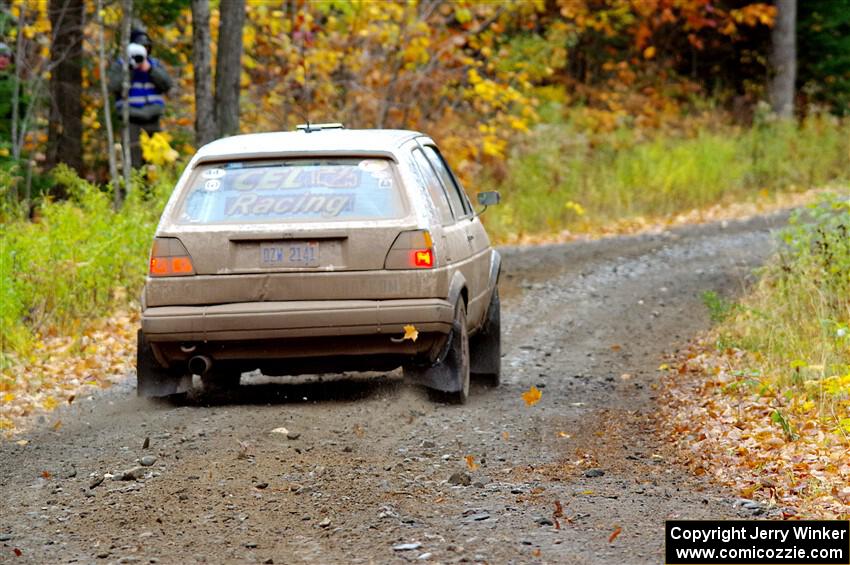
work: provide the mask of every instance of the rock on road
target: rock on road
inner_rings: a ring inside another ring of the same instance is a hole
[[[663,520],[749,517],[748,510],[732,507],[733,495],[690,476],[655,435],[655,386],[662,357],[710,325],[700,295],[707,290],[737,294],[773,249],[771,230],[783,222],[780,216],[677,229],[670,232],[563,245],[503,249],[503,385],[495,390],[474,386],[468,406],[433,405],[421,390],[405,384],[398,374],[300,379],[293,384],[249,376],[230,398],[210,397],[201,392],[179,407],[136,399],[133,380],[54,413],[28,435],[28,445],[0,441],[0,563],[387,563],[400,562],[575,563],[662,563]],[[543,392],[539,404],[526,406],[520,394],[534,384]],[[50,426],[61,417],[61,429]]]

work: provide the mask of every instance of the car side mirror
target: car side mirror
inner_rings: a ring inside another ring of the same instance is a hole
[[[477,200],[478,204],[486,207],[498,204],[500,201],[500,193],[497,191],[488,191],[484,192],[477,193]]]
[[[485,191],[477,194],[477,200],[478,204],[485,207],[477,213],[476,212],[476,216],[479,216],[490,206],[498,204],[500,201],[500,193],[497,191]]]

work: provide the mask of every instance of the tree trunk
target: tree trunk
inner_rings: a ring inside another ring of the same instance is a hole
[[[115,143],[112,119],[112,112],[107,83],[107,65],[104,40],[104,23],[101,15],[102,7],[102,0],[97,0],[96,6],[98,29],[98,65],[100,77],[101,97],[102,99],[107,136],[107,146],[110,180],[112,184],[114,203],[116,210],[120,205],[120,183],[115,152]]]
[[[18,160],[21,156],[21,150],[22,144],[18,143],[19,135],[19,131],[22,117],[20,114],[20,104],[22,77],[22,66],[21,62],[24,56],[23,45],[24,33],[17,33],[15,53],[18,58],[15,65],[15,70],[13,78],[12,109],[11,132],[12,149],[13,159]],[[19,9],[17,28],[19,30],[23,29],[25,18],[25,13],[26,5],[22,4]]]
[[[245,17],[245,0],[227,0],[220,3],[220,21],[218,33],[218,46],[216,70],[216,84],[215,101],[216,121],[218,129],[218,138],[239,133],[239,100],[241,71],[242,33]]]
[[[769,87],[769,97],[774,112],[781,117],[788,118],[793,117],[794,107],[796,72],[796,19],[797,5],[796,0],[777,0],[777,17],[772,33],[772,47],[771,60],[773,75]]]
[[[123,124],[122,141],[123,182],[123,193],[114,201],[117,207],[123,202],[123,197],[127,195],[130,189],[132,165],[131,156],[131,141],[129,117],[129,105],[128,98],[130,86],[130,76],[129,65],[125,64],[123,68],[122,91],[122,98],[124,102],[122,106],[122,120]],[[122,0],[121,46],[120,51],[122,58],[127,62],[127,48],[130,41],[133,0]]]
[[[199,147],[215,139],[217,132],[215,110],[212,89],[212,79],[210,45],[210,28],[209,23],[210,17],[209,0],[192,0],[191,9],[192,9],[193,59],[195,99],[195,143]]]
[[[53,31],[51,51],[50,117],[48,132],[47,161],[48,166],[54,166],[62,161],[80,173],[83,165],[82,158],[82,47],[84,16],[84,7],[83,0],[49,0],[48,13]]]

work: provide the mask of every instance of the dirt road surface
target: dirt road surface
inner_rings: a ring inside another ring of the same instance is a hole
[[[311,378],[288,384],[246,376],[238,393],[228,398],[212,397],[200,391],[179,407],[137,400],[133,380],[50,414],[28,436],[28,445],[0,442],[0,563],[391,563],[414,562],[550,563],[662,563],[664,520],[750,517],[759,508],[742,508],[733,495],[689,476],[658,438],[653,418],[659,362],[710,323],[700,295],[707,290],[737,294],[772,249],[771,229],[783,221],[775,217],[679,229],[666,233],[575,244],[503,249],[503,385],[496,390],[473,386],[470,403],[462,407],[431,404],[424,392],[404,383],[398,374]],[[526,406],[520,394],[534,384],[543,392],[539,404]]]

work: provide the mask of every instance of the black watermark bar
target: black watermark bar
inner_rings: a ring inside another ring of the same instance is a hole
[[[741,565],[850,565],[850,521],[771,521],[763,520],[699,521],[682,520],[665,522],[665,564],[670,565],[711,565],[718,564]]]

